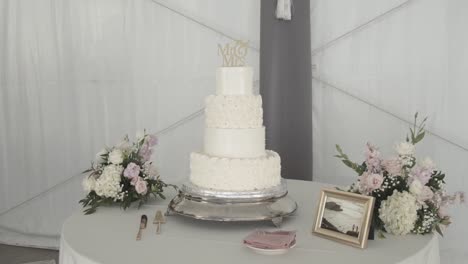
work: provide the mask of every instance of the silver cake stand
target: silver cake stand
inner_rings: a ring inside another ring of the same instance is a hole
[[[281,225],[283,218],[293,214],[297,208],[296,202],[288,196],[286,181],[282,180],[281,184],[272,188],[260,190],[238,192],[230,191],[221,191],[201,188],[190,183],[183,184],[177,196],[170,201],[167,211],[167,215],[179,215],[202,220],[230,222],[267,221],[272,221],[274,225],[278,227]]]

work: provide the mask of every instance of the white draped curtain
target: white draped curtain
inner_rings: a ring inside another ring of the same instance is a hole
[[[334,157],[335,151],[334,145],[338,143],[356,160],[363,160],[363,146],[368,141],[380,145],[382,153],[390,155],[394,144],[404,139],[415,112],[419,111],[421,116],[429,116],[426,139],[417,146],[417,155],[432,157],[440,168],[446,172],[449,191],[463,190],[468,193],[468,124],[466,116],[468,109],[468,74],[468,35],[466,29],[468,22],[468,2],[461,0],[357,0],[350,1],[335,0],[311,0],[311,34],[313,70],[313,118],[314,180],[342,185],[351,183],[357,176]],[[466,206],[453,211],[453,223],[441,241],[442,263],[465,263],[468,256],[466,249],[468,241],[468,213]]]
[[[79,207],[78,200],[83,197],[80,172],[88,167],[96,152],[106,145],[112,145],[128,132],[132,137],[136,131],[145,129],[160,134],[160,144],[155,157],[164,180],[177,183],[188,176],[188,153],[201,147],[203,128],[202,112],[204,97],[215,90],[215,68],[222,63],[217,54],[217,44],[237,39],[249,39],[250,51],[247,61],[255,70],[258,80],[259,18],[259,2],[247,0],[238,1],[222,0],[185,1],[177,0],[1,0],[0,5],[0,243],[27,245],[55,248],[63,220]]]

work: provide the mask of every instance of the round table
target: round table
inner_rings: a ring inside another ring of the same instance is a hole
[[[299,207],[297,212],[283,221],[282,230],[297,230],[297,245],[286,254],[278,256],[268,256],[260,255],[243,246],[241,242],[246,235],[256,229],[274,229],[271,222],[237,223],[210,222],[169,215],[160,235],[155,235],[156,227],[152,223],[156,210],[165,210],[169,200],[160,200],[137,209],[133,208],[123,211],[116,207],[101,207],[94,215],[84,215],[80,210],[64,222],[61,236],[60,257],[60,264],[117,263],[237,263],[333,263],[360,264],[408,263],[440,264],[438,239],[436,235],[417,236],[411,235],[402,237],[386,235],[386,239],[369,240],[367,249],[362,250],[337,243],[311,234],[312,226],[314,221],[320,189],[331,186],[318,183],[293,180],[288,180],[288,187],[291,197],[297,201]],[[135,241],[141,214],[148,215],[148,226],[143,232],[142,240]],[[176,192],[167,195],[171,198]]]

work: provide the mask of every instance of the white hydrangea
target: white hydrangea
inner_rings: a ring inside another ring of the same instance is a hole
[[[82,185],[84,190],[86,194],[88,194],[95,189],[96,181],[95,177],[91,177],[87,176],[83,179]]]
[[[124,156],[122,150],[118,149],[113,149],[109,154],[109,156],[108,161],[113,164],[118,165],[119,165],[123,162]]]
[[[415,153],[415,147],[412,143],[408,142],[401,142],[395,146],[395,149],[400,156],[413,156]]]
[[[387,198],[387,200],[383,201],[379,210],[379,218],[383,221],[385,229],[388,232],[397,235],[404,235],[410,233],[414,228],[415,223],[418,219],[417,212],[419,206],[415,197],[411,194],[405,191],[403,192],[394,191],[392,195]]]
[[[124,168],[122,166],[114,165],[109,165],[104,168],[102,173],[100,177],[96,181],[94,189],[97,195],[104,197],[117,199],[117,200],[121,199],[122,195],[122,191],[123,185],[120,184],[121,180],[121,175]]]

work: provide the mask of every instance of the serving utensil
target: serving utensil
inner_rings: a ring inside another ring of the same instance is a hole
[[[140,223],[139,230],[137,234],[136,239],[137,241],[141,240],[142,234],[142,230],[146,228],[147,224],[147,217],[146,215],[142,215],[141,218]]]
[[[161,224],[167,223],[166,222],[166,220],[162,212],[163,211],[158,210],[156,213],[153,223],[153,224],[157,224],[156,234],[160,234],[161,232]]]

